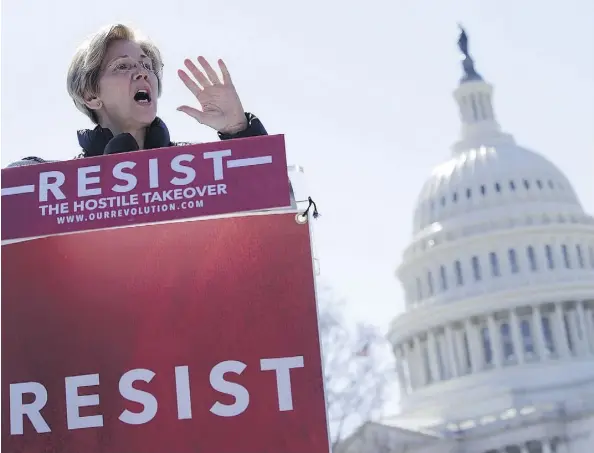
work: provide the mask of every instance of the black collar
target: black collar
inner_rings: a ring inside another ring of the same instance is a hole
[[[77,133],[79,143],[83,150],[84,157],[90,157],[99,156],[104,154],[109,143],[114,137],[112,131],[99,125],[93,129],[79,130]],[[167,127],[163,121],[157,117],[147,129],[145,137],[145,149],[151,149],[171,146],[170,135]],[[129,149],[123,149],[117,152],[133,151],[139,147],[131,145]]]

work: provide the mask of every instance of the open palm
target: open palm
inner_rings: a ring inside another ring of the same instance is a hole
[[[222,60],[218,61],[222,76],[222,82],[215,71],[204,57],[199,57],[198,60],[204,71],[203,73],[189,58],[184,61],[186,67],[194,78],[189,75],[183,69],[178,70],[179,77],[200,103],[202,110],[185,105],[179,107],[178,110],[183,112],[194,118],[200,123],[208,126],[221,133],[232,134],[239,132],[247,127],[247,120],[241,102],[231,79],[228,69]]]

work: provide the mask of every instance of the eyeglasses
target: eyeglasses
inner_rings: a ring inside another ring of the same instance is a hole
[[[155,68],[153,64],[152,60],[146,60],[138,62],[131,58],[122,58],[113,62],[110,67],[113,72],[120,73],[127,73],[133,71],[137,71],[141,66],[145,71],[157,74],[162,71],[163,65],[161,64],[159,68]]]

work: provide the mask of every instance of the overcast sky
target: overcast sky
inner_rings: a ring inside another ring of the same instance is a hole
[[[67,160],[79,152],[75,131],[90,126],[86,118],[76,110],[65,90],[65,75],[71,56],[81,40],[101,26],[118,21],[137,26],[159,45],[165,58],[164,92],[158,113],[168,125],[174,141],[217,141],[216,134],[174,109],[193,100],[175,74],[185,57],[225,58],[246,109],[260,116],[270,133],[286,133],[289,161],[305,166],[309,191],[323,215],[316,223],[315,238],[324,279],[349,302],[351,316],[384,326],[402,307],[402,292],[393,274],[411,234],[412,212],[417,196],[432,167],[450,156],[449,148],[459,133],[458,111],[451,94],[461,75],[457,45],[458,20],[466,26],[478,72],[495,85],[494,103],[499,123],[521,144],[547,156],[569,177],[587,211],[594,212],[594,1],[572,0],[562,3],[531,0],[468,1],[416,0],[319,1],[286,2],[274,0],[165,0],[81,2],[73,0],[3,0],[2,5],[1,165],[28,155]]]

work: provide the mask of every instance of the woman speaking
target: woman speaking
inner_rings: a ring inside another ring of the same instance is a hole
[[[172,142],[167,127],[157,115],[158,100],[162,89],[162,72],[163,64],[160,52],[153,43],[139,38],[131,28],[121,24],[116,24],[100,30],[83,44],[74,55],[67,74],[67,89],[76,107],[97,126],[93,129],[78,131],[78,140],[82,151],[79,157],[89,157],[145,149],[150,149],[187,144]],[[222,80],[205,58],[199,57],[197,61],[201,69],[191,60],[185,59],[186,70],[177,71],[181,80],[201,105],[202,110],[186,105],[177,108],[201,123],[216,130],[220,139],[227,139],[266,135],[263,125],[254,115],[245,112],[224,62],[220,59],[218,63],[222,76]],[[8,166],[12,167],[47,162],[37,157],[27,157]]]

